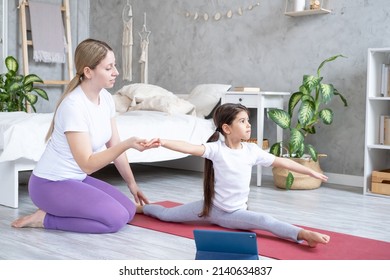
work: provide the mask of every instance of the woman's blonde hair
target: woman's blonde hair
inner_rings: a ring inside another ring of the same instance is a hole
[[[54,121],[57,110],[62,101],[81,83],[84,77],[84,69],[87,67],[91,69],[95,69],[98,64],[106,57],[108,51],[112,51],[112,48],[105,42],[93,39],[86,39],[80,43],[77,47],[75,51],[75,55],[74,59],[76,71],[76,75],[71,80],[67,86],[65,90],[61,96],[58,101],[55,109],[53,118],[48,132],[45,139],[47,142],[51,136],[54,129]]]

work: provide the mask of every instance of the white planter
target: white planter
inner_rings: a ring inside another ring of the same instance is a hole
[[[296,11],[301,11],[305,10],[305,0],[294,0],[293,10]]]

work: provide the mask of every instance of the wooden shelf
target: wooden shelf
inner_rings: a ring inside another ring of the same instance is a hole
[[[288,16],[294,17],[303,16],[313,15],[320,14],[327,14],[331,12],[332,11],[327,9],[321,8],[319,9],[312,9],[300,11],[294,12],[296,11],[286,12],[285,11],[285,15]]]

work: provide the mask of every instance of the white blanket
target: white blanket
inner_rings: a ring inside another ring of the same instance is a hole
[[[214,131],[214,127],[211,121],[193,116],[181,114],[174,115],[162,112],[154,111],[131,111],[117,116],[118,129],[122,140],[123,139],[134,136],[150,139],[156,137],[171,139],[178,139],[200,144],[206,142],[209,137]],[[0,155],[0,162],[5,161],[12,161],[21,158],[30,159],[37,162],[45,149],[44,139],[48,130],[53,114],[35,113],[28,114],[24,113],[0,113],[0,138],[3,143],[2,151]],[[132,149],[128,150],[127,154],[129,162],[151,162],[171,160],[186,157],[187,155],[176,152],[163,148],[158,148],[142,152]]]

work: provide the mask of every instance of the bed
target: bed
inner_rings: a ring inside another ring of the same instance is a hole
[[[133,136],[149,139],[156,137],[185,140],[194,143],[204,143],[214,131],[214,126],[210,117],[219,100],[222,93],[230,88],[230,85],[216,84],[204,84],[198,85],[187,95],[175,95],[168,91],[157,86],[142,84],[132,84],[124,87],[113,95],[117,111],[116,117],[121,140]],[[19,172],[33,169],[45,149],[44,139],[54,113],[0,112],[0,176],[2,183],[0,187],[0,204],[14,208],[18,207]],[[131,149],[126,152],[130,163],[161,163],[184,158],[188,155],[161,148],[141,152]]]

